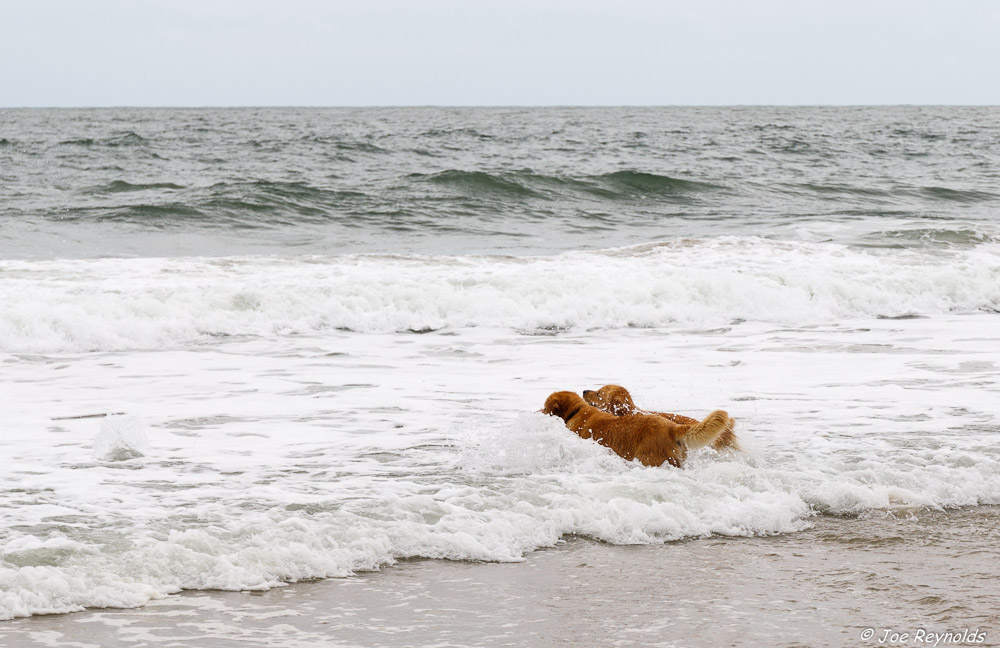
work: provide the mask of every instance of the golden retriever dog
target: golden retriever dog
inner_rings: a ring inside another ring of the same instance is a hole
[[[569,429],[585,439],[591,439],[611,449],[626,460],[638,459],[645,466],[659,466],[666,462],[680,468],[689,450],[713,444],[728,428],[731,419],[725,411],[717,410],[708,415],[704,421],[686,425],[679,424],[657,415],[634,413],[617,416],[590,405],[576,392],[562,391],[550,394],[540,412],[560,417]]]
[[[658,416],[681,425],[691,425],[699,423],[697,419],[678,414],[659,412],[646,411],[637,407],[627,389],[621,386],[608,384],[595,391],[591,390],[586,390],[582,392],[584,400],[590,405],[617,416],[636,414],[646,414]],[[715,450],[720,451],[726,449],[741,450],[738,440],[734,432],[735,419],[731,419],[727,428],[711,445]]]

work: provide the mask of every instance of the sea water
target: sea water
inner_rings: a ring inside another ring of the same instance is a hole
[[[262,590],[294,582],[384,568],[404,558],[515,562],[576,536],[614,544],[659,544],[691,538],[789,535],[858,518],[946,512],[1000,504],[1000,111],[992,108],[429,109],[4,110],[0,117],[0,619],[105,606],[136,606],[184,589]],[[567,431],[561,421],[536,412],[551,391],[593,389],[609,382],[627,386],[641,407],[699,417],[719,407],[734,416],[745,453],[698,451],[682,469],[642,467]]]

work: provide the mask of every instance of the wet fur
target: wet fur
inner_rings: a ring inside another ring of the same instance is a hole
[[[727,413],[721,410],[714,411],[703,421],[685,425],[678,424],[657,415],[635,413],[618,416],[601,410],[589,404],[575,392],[563,391],[550,394],[541,412],[562,418],[568,428],[585,439],[592,439],[609,448],[627,460],[637,459],[646,466],[659,466],[666,463],[680,468],[689,450],[713,443],[728,427],[730,419]]]
[[[641,409],[636,406],[628,390],[621,386],[608,384],[595,391],[587,390],[583,392],[584,399],[588,404],[606,412],[619,416],[638,414],[645,414],[658,416],[681,425],[692,425],[698,423],[697,419],[678,414],[647,411]],[[735,418],[730,420],[725,431],[711,442],[712,447],[719,452],[726,449],[741,450],[738,440],[734,432],[735,424]],[[689,448],[702,447],[709,444],[695,445],[689,443]]]

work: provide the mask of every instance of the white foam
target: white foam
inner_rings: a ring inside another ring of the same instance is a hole
[[[345,329],[368,333],[470,327],[500,327],[518,330],[723,325],[736,320],[779,322],[819,322],[847,318],[1000,310],[1000,258],[993,243],[962,251],[860,250],[838,245],[779,242],[756,238],[726,238],[534,258],[493,257],[359,256],[290,259],[250,257],[226,259],[116,259],[0,262],[5,281],[0,288],[0,349],[22,352],[113,350],[161,347],[226,336],[277,336]]]
[[[101,420],[99,432],[94,441],[94,457],[100,461],[123,461],[144,456],[148,452],[149,446],[148,438],[142,418],[137,415],[109,415]]]
[[[101,520],[87,528],[102,535],[100,544],[90,545],[56,536],[20,536],[0,549],[0,617],[65,612],[96,606],[129,607],[184,589],[260,590],[303,579],[338,576],[377,568],[407,557],[516,562],[533,549],[554,545],[567,535],[581,535],[616,544],[654,543],[713,534],[739,536],[793,532],[804,528],[817,511],[840,514],[923,505],[936,507],[1000,502],[1000,471],[995,457],[965,453],[970,463],[959,472],[941,467],[927,451],[915,454],[913,465],[886,458],[856,462],[848,450],[858,439],[835,441],[836,450],[800,451],[786,458],[767,451],[763,463],[704,450],[684,469],[650,468],[622,461],[606,449],[568,433],[559,420],[537,414],[523,414],[507,421],[478,424],[456,436],[457,454],[410,451],[404,460],[415,467],[430,459],[435,474],[423,479],[418,469],[402,476],[398,469],[320,478],[338,450],[309,463],[267,453],[247,460],[253,478],[216,474],[201,467],[198,485],[178,490],[161,485],[172,470],[154,465],[129,473],[128,489],[75,495],[101,511]],[[284,484],[260,483],[261,474],[284,473]],[[769,435],[766,443],[785,449],[794,441]],[[296,480],[290,467],[298,465],[311,475]],[[150,500],[146,488],[162,489]],[[57,486],[60,498],[75,498]]]

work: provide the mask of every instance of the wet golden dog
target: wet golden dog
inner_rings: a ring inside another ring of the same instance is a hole
[[[646,411],[637,407],[627,389],[621,386],[608,384],[595,391],[589,390],[583,391],[583,398],[588,404],[606,412],[619,416],[637,414],[645,414],[658,416],[681,425],[692,425],[698,423],[697,419],[678,414],[659,412]],[[728,448],[735,450],[741,449],[734,431],[735,419],[731,419],[726,429],[711,445],[715,450],[720,451]]]
[[[703,421],[685,425],[679,424],[657,415],[636,413],[617,416],[590,405],[575,392],[561,391],[549,395],[541,412],[562,418],[569,429],[586,439],[592,439],[609,448],[627,460],[637,459],[646,466],[659,466],[666,462],[680,468],[689,450],[713,444],[731,423],[726,411],[715,410]]]

